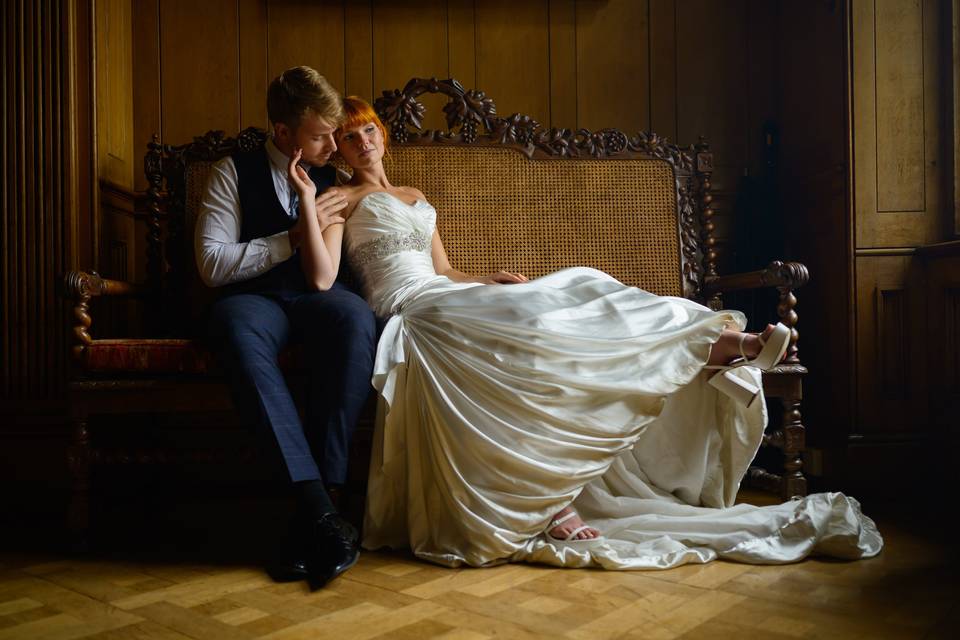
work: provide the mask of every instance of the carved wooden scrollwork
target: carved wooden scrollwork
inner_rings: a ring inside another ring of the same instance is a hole
[[[683,149],[652,133],[643,132],[630,136],[616,129],[605,129],[594,132],[585,129],[573,130],[557,128],[544,129],[533,117],[516,113],[504,118],[498,117],[494,101],[479,90],[466,90],[456,79],[414,78],[401,90],[388,90],[375,100],[374,107],[384,124],[390,131],[394,143],[492,143],[514,146],[529,157],[584,157],[607,158],[629,153],[636,153],[668,161],[673,166],[686,172],[694,170],[694,148]],[[443,108],[448,131],[424,130],[421,124],[427,108],[416,99],[425,93],[442,93],[450,98]]]
[[[592,132],[586,129],[543,128],[533,117],[517,113],[498,118],[494,101],[482,91],[465,89],[456,79],[414,78],[401,90],[384,91],[373,105],[395,144],[472,144],[504,146],[515,149],[530,158],[648,158],[666,161],[675,170],[684,294],[692,297],[699,294],[703,281],[703,267],[698,228],[701,223],[698,182],[707,179],[706,193],[709,194],[709,173],[712,169],[712,156],[705,142],[696,147],[682,148],[653,133],[640,132],[632,136],[616,129],[604,129]],[[450,98],[443,108],[448,130],[424,130],[422,124],[426,108],[417,98],[425,93],[440,93]],[[704,242],[712,243],[712,231],[704,237]]]
[[[183,298],[190,275],[189,270],[194,268],[192,261],[185,259],[188,254],[186,243],[191,243],[193,238],[186,238],[184,217],[186,192],[187,164],[193,161],[215,161],[237,150],[251,151],[263,145],[267,137],[267,132],[254,126],[240,132],[236,138],[226,136],[223,131],[215,130],[194,138],[192,142],[181,145],[161,144],[157,135],[149,145],[145,163],[145,173],[149,184],[148,195],[148,286],[153,293],[157,309],[151,316],[156,320],[155,333],[162,334],[182,329],[163,319],[164,301],[176,301]],[[167,225],[165,243],[161,244],[160,231],[163,220]]]

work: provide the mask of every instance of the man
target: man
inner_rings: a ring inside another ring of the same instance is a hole
[[[273,131],[263,148],[250,152],[237,152],[213,165],[197,222],[195,239],[198,268],[206,284],[222,292],[210,311],[209,329],[212,346],[228,376],[238,410],[263,428],[283,462],[298,499],[293,534],[286,556],[267,568],[276,581],[307,579],[315,589],[350,568],[358,559],[358,532],[338,514],[330,494],[345,482],[350,437],[358,415],[369,394],[376,335],[375,320],[367,304],[340,280],[328,290],[316,291],[303,275],[298,250],[302,226],[296,192],[288,182],[288,163],[298,147],[317,187],[317,215],[322,229],[345,220],[339,215],[347,201],[340,195],[326,190],[338,180],[336,169],[326,163],[336,147],[333,134],[343,115],[341,98],[322,75],[305,65],[284,71],[268,88],[267,108]],[[305,418],[302,423],[276,359],[280,351],[291,342],[299,343],[310,378]]]

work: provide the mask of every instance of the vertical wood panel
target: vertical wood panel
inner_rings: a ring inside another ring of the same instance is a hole
[[[268,120],[266,106],[266,91],[270,78],[267,77],[267,15],[266,6],[263,0],[239,0],[238,5],[239,37],[239,77],[240,107],[239,120],[241,129],[249,126],[268,127]]]
[[[577,102],[578,126],[593,130],[613,126],[629,133],[647,129],[650,125],[649,25],[647,0],[610,0],[604,3],[581,1],[576,4],[577,88]]]
[[[160,5],[161,79],[163,128],[166,142],[176,144],[190,141],[193,136],[211,129],[219,129],[235,134],[239,127],[238,17],[236,0],[210,0],[199,3],[194,0],[164,0]]]
[[[142,160],[153,134],[163,135],[161,128],[161,91],[159,27],[159,0],[138,0],[132,3],[132,20],[133,118],[134,128],[133,151],[135,164],[134,185],[136,190],[145,190],[148,186],[143,171]]]
[[[373,85],[380,90],[400,88],[412,77],[435,77],[442,79],[449,76],[447,25],[448,20],[446,6],[430,0],[408,1],[400,3],[383,0],[373,0]],[[442,106],[447,101],[445,97],[425,95],[421,99],[427,110],[423,124],[425,128],[446,129]]]
[[[678,62],[677,67],[678,140],[685,143],[696,141],[700,135],[706,136],[714,148],[714,188],[720,191],[733,189],[746,164],[746,143],[744,133],[747,129],[746,86],[746,5],[744,0],[739,0],[720,3],[709,0],[682,0],[682,10],[677,13]]]
[[[774,32],[778,34],[777,65],[779,79],[777,112],[780,128],[780,152],[781,199],[790,255],[807,265],[813,277],[801,294],[802,303],[819,312],[801,315],[801,326],[819,338],[802,347],[804,361],[823,370],[843,371],[849,374],[829,381],[812,375],[809,381],[824,402],[811,404],[811,420],[830,421],[835,410],[853,410],[852,322],[853,268],[851,230],[847,203],[849,146],[847,81],[845,67],[849,54],[845,47],[848,19],[840,5],[833,11],[826,5],[793,0],[782,3]],[[831,274],[828,279],[815,274]],[[840,425],[848,416],[840,415]]]
[[[369,101],[375,99],[374,91],[372,50],[373,46],[372,23],[372,8],[369,0],[359,2],[348,2],[345,6],[345,94],[361,96]]]
[[[468,89],[476,88],[476,38],[474,0],[448,0],[447,5],[448,19],[449,69],[450,76],[457,79]]]
[[[27,247],[31,244],[30,223],[36,219],[39,196],[34,184],[35,172],[24,169],[34,167],[36,149],[42,142],[43,131],[36,124],[34,109],[41,99],[36,93],[35,73],[40,64],[36,54],[40,33],[35,21],[35,12],[40,8],[37,2],[26,2],[23,7],[21,16],[23,35],[24,64],[22,72],[23,91],[21,95],[21,113],[22,131],[34,132],[21,145],[21,160],[20,191],[23,196],[21,215],[18,226],[19,245],[17,249],[17,268],[16,272],[17,290],[17,354],[21,364],[20,393],[30,394],[34,375],[31,360],[31,348],[34,344],[34,324],[30,322],[32,308],[29,283],[29,276],[32,271]]]
[[[342,2],[335,0],[318,0],[314,2],[298,2],[294,0],[269,0],[267,6],[268,77],[272,79],[288,68],[303,65],[311,66],[324,76],[341,93],[345,87],[344,50],[344,12]]]
[[[133,188],[134,163],[133,154],[133,95],[130,89],[132,82],[132,45],[131,41],[132,21],[131,0],[100,0],[97,9],[96,65],[97,81],[97,142],[99,177],[127,188]]]
[[[920,0],[900,1],[894,2],[880,2],[875,5],[876,118],[877,210],[882,212],[899,211],[921,211],[925,210],[924,157],[924,117],[923,8]]]
[[[578,93],[576,11],[575,0],[551,0],[549,7],[550,15],[549,32],[550,54],[550,121],[545,126],[570,129],[576,129],[578,121],[577,99]]]
[[[10,179],[10,157],[13,123],[13,100],[3,99],[0,103],[0,151],[3,161],[0,171],[0,250],[0,284],[0,337],[0,376],[0,392],[5,399],[10,396],[9,390],[12,360],[11,356],[10,307],[10,296],[8,276],[10,272],[9,232],[11,228],[13,207]],[[2,27],[3,39],[0,49],[0,90],[4,97],[13,95],[14,82],[12,77],[14,56],[13,3],[7,2],[0,9],[0,22]]]
[[[676,0],[649,0],[650,10],[649,26],[650,54],[650,130],[677,142],[677,67]]]
[[[763,165],[766,145],[763,133],[763,124],[770,122],[779,125],[777,94],[782,90],[777,52],[779,36],[777,29],[779,6],[764,0],[747,0],[747,31],[750,35],[747,41],[747,66],[748,106],[747,128],[744,133],[747,141],[747,165],[750,175],[760,176],[769,174],[771,169]]]
[[[953,88],[952,97],[953,106],[951,120],[953,130],[952,143],[952,151],[953,201],[952,205],[953,215],[952,233],[956,236],[960,236],[960,0],[953,0],[949,8],[951,28],[951,47],[952,55],[945,70],[945,75],[949,76]],[[948,225],[948,230],[952,227]]]
[[[882,3],[871,0],[852,0],[853,97],[854,163],[853,178],[857,247],[912,247],[941,240],[941,206],[950,196],[950,184],[942,179],[944,166],[950,166],[950,147],[942,139],[946,96],[941,83],[945,19],[941,1],[917,4],[917,0],[890,0]],[[922,18],[920,33],[916,22]]]
[[[550,110],[548,12],[548,0],[540,0],[519,3],[511,0],[492,0],[476,3],[477,71],[477,86],[493,98],[502,117],[517,112],[529,115],[542,124],[549,122]]]
[[[90,42],[89,37],[74,38],[74,28],[93,29],[84,3],[64,5],[55,0],[6,2],[0,12],[2,31],[0,70],[4,100],[0,130],[0,173],[2,177],[2,228],[0,232],[0,321],[2,373],[0,384],[0,414],[61,412],[66,368],[64,305],[57,296],[56,279],[75,258],[71,253],[76,244],[69,230],[71,216],[89,226],[90,208],[78,200],[78,192],[69,186],[73,180],[70,159],[77,157],[76,122],[89,116],[94,97],[71,82],[77,77],[73,64],[88,64],[93,60],[90,49],[72,50]],[[86,99],[86,107],[76,104],[74,89]],[[84,150],[93,150],[87,139]],[[4,418],[0,427],[10,424]]]
[[[858,417],[854,432],[866,434],[890,432],[897,433],[920,433],[926,428],[926,393],[924,352],[924,305],[919,304],[919,288],[912,278],[910,257],[889,256],[869,257],[856,257],[857,297],[857,340],[856,344]]]

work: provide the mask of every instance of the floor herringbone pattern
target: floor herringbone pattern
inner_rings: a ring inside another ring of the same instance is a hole
[[[257,566],[229,566],[30,554],[0,554],[0,639],[53,640],[274,639],[458,638],[462,639],[555,637],[582,640],[625,638],[664,640],[676,638],[952,638],[959,619],[960,582],[955,579],[957,563],[946,555],[946,546],[880,521],[889,546],[879,558],[858,562],[809,561],[789,566],[748,566],[722,562],[661,572],[611,572],[511,565],[488,569],[451,570],[426,564],[401,553],[364,553],[356,568],[320,592],[310,593],[303,584],[273,584]]]

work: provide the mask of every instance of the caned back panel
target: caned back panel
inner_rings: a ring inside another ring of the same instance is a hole
[[[438,212],[438,227],[452,265],[469,274],[485,274],[501,269],[517,271],[533,278],[568,266],[589,266],[602,270],[624,282],[661,295],[682,296],[675,176],[668,162],[652,159],[593,160],[589,159],[530,160],[514,150],[486,147],[407,146],[393,146],[385,163],[391,183],[419,187]],[[194,263],[193,238],[195,224],[211,163],[198,160],[187,165],[184,222],[184,254],[190,315],[199,314],[213,294],[200,280]]]
[[[661,295],[682,296],[676,183],[672,167],[667,162],[654,159],[570,159],[530,160],[515,150],[487,147],[393,146],[385,163],[392,184],[419,187],[438,211],[438,227],[452,266],[469,274],[486,274],[503,268],[535,277],[569,266],[590,266],[604,271],[624,282]]]

